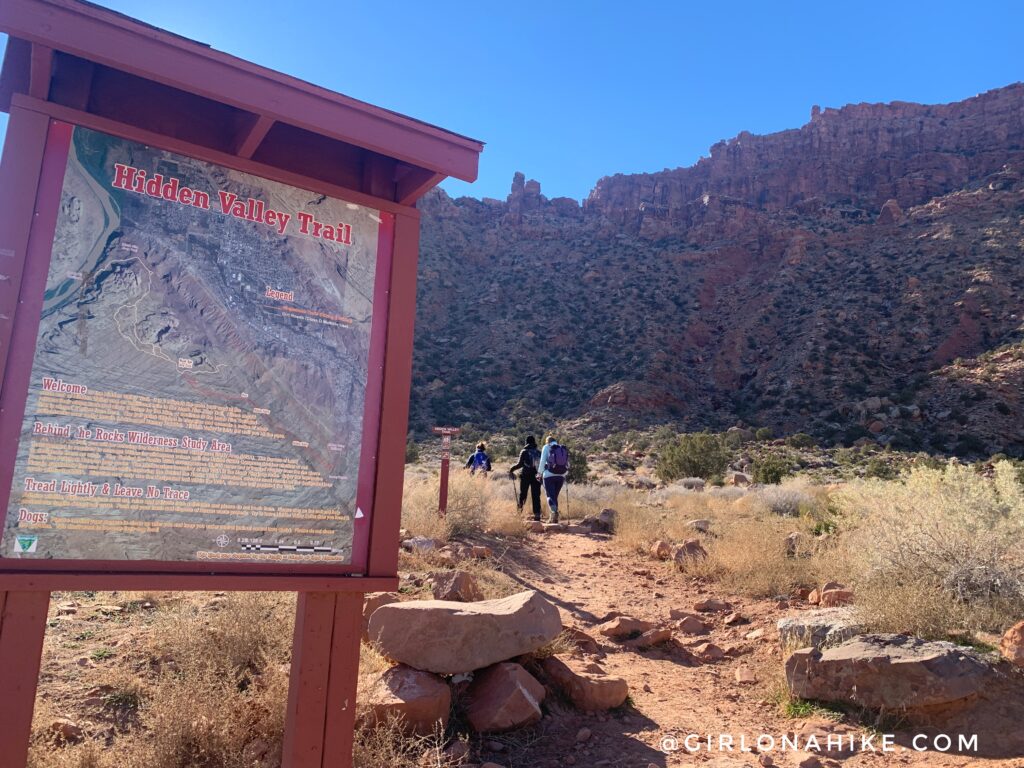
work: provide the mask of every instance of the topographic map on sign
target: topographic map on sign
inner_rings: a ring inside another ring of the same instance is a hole
[[[350,563],[363,431],[380,212],[76,126],[72,136],[27,403],[0,551],[2,557],[114,560]]]

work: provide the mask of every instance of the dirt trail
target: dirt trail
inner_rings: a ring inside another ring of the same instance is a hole
[[[745,737],[749,746],[765,733],[780,742],[784,735],[838,727],[816,714],[802,720],[783,717],[774,694],[783,687],[782,660],[777,641],[776,621],[798,609],[781,607],[773,600],[739,599],[675,572],[670,565],[623,552],[604,537],[573,530],[534,536],[504,555],[506,572],[526,587],[539,590],[560,607],[565,625],[585,630],[600,643],[605,656],[599,662],[608,673],[626,678],[630,687],[630,700],[621,712],[589,717],[551,701],[551,715],[540,725],[540,737],[533,745],[511,745],[503,761],[501,751],[491,755],[495,762],[520,766],[606,766],[633,767],[704,766],[710,768],[758,766],[758,754],[738,752],[739,738]],[[887,753],[858,752],[835,760],[822,755],[822,764],[857,768],[896,765],[948,768],[967,766],[1024,767],[1024,755],[1018,747],[999,743],[1006,733],[1021,733],[1019,714],[1024,701],[995,697],[976,706],[971,715],[942,729],[897,731],[894,750]],[[726,599],[750,623],[726,627],[723,614],[707,614],[712,632],[702,637],[676,636],[683,646],[712,641],[727,653],[719,662],[694,666],[687,652],[673,644],[641,652],[623,649],[594,632],[594,627],[612,611],[667,624],[671,607],[691,611],[696,601],[711,597]],[[991,757],[913,751],[909,739],[917,733],[926,734],[928,743],[936,733],[958,734],[978,732],[980,752]],[[777,750],[769,753],[776,766],[797,766],[808,754]],[[734,675],[741,665],[753,670],[758,683],[741,685]],[[700,734],[701,749],[691,754],[683,748],[686,734]],[[731,735],[736,745],[733,752],[718,749],[720,735]],[[840,733],[853,734],[857,744],[867,729],[838,725]],[[585,726],[594,734],[585,743],[577,744],[577,733]],[[746,640],[746,635],[763,628],[762,637]],[[677,745],[680,750],[667,753],[663,748]],[[881,749],[881,736],[876,736],[875,745]]]

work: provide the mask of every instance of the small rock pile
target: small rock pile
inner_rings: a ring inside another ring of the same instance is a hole
[[[406,531],[401,539],[401,548],[407,552],[420,555],[429,555],[441,562],[455,563],[461,560],[478,559],[486,559],[492,557],[493,553],[490,547],[483,545],[474,545],[461,542],[450,542],[446,544],[436,539],[422,536],[410,536]]]
[[[617,513],[614,509],[605,508],[596,516],[591,516],[585,517],[580,523],[580,527],[589,528],[592,533],[597,533],[610,534],[614,532]]]
[[[681,544],[674,545],[664,540],[656,540],[650,548],[650,554],[653,559],[666,561],[671,559],[678,570],[685,571],[691,566],[702,561],[707,558],[708,554],[698,538],[692,538],[685,541]],[[710,525],[709,521],[691,521],[691,527],[705,533]],[[704,528],[698,527],[694,524],[708,525]]]
[[[410,734],[427,734],[446,726],[454,697],[463,703],[466,720],[477,733],[496,733],[532,725],[542,718],[541,704],[550,691],[557,691],[581,710],[593,712],[621,706],[629,695],[626,680],[607,675],[599,665],[585,659],[582,652],[562,657],[550,655],[538,660],[531,655],[550,643],[563,632],[559,610],[536,591],[526,591],[497,600],[480,600],[481,592],[470,574],[457,571],[432,574],[434,596],[445,599],[401,601],[376,595],[368,598],[364,612],[368,641],[395,664],[376,677],[364,692],[366,706],[362,721],[370,726],[398,718]],[[575,648],[600,653],[595,642],[583,633],[568,631],[566,636]]]

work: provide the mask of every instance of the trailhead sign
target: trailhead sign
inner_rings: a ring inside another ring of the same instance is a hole
[[[81,127],[61,126],[69,147],[27,401],[0,544],[0,557],[34,559],[258,562],[349,565],[354,562],[354,524],[369,502],[359,497],[361,464],[371,353],[371,325],[382,215],[379,211]]]
[[[404,463],[412,366],[420,215],[415,203],[447,177],[474,182],[483,143],[260,66],[82,0],[1,0],[0,31],[9,39],[0,71],[0,111],[9,113],[0,177],[0,766],[26,766],[52,590],[266,590],[298,592],[281,758],[283,768],[352,768],[363,593],[396,589]]]

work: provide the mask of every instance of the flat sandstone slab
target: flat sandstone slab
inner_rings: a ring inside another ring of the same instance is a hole
[[[387,658],[415,668],[441,674],[466,673],[534,651],[553,640],[561,632],[562,624],[558,609],[535,591],[527,591],[502,599],[465,603],[434,600],[401,602],[380,607],[371,615],[368,634],[370,639]]]
[[[791,654],[785,664],[787,682],[792,693],[803,698],[854,704],[873,710],[898,711],[922,710],[967,702],[975,697],[992,679],[991,668],[964,648],[947,642],[931,642],[904,635],[859,635],[838,646],[823,650],[804,648]]]

